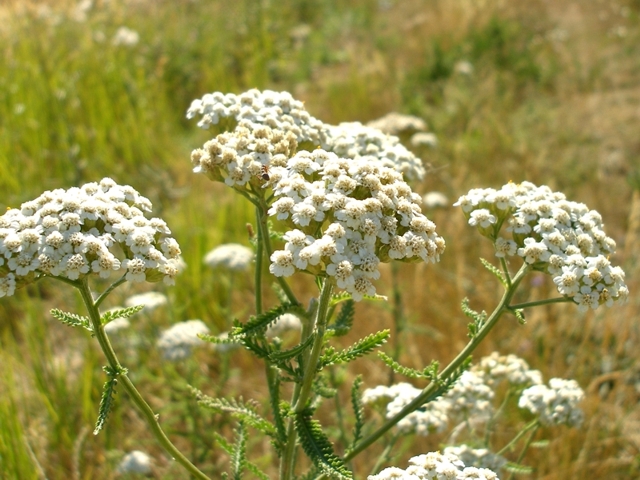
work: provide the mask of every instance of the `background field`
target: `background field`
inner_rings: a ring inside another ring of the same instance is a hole
[[[553,439],[547,448],[533,449],[525,460],[536,472],[518,478],[552,479],[583,478],[631,479],[640,477],[640,303],[637,296],[640,245],[640,1],[369,0],[283,1],[114,0],[76,3],[59,1],[1,3],[0,9],[0,207],[14,207],[48,189],[66,188],[109,176],[134,187],[153,201],[156,215],[165,219],[183,248],[187,268],[172,289],[153,285],[120,288],[108,306],[120,305],[130,294],[156,287],[170,296],[170,306],[137,318],[128,334],[114,340],[141,391],[147,395],[173,439],[214,479],[226,470],[227,456],[207,453],[213,430],[229,433],[229,420],[198,408],[185,390],[187,381],[210,393],[265,399],[262,366],[241,350],[226,357],[204,350],[184,364],[166,364],[153,346],[159,331],[175,322],[200,317],[215,333],[227,330],[232,316],[244,319],[251,313],[251,278],[236,276],[231,305],[228,300],[229,281],[201,264],[203,255],[216,245],[232,241],[248,244],[246,223],[253,220],[249,203],[190,171],[189,153],[211,135],[184,117],[191,100],[211,91],[238,92],[254,87],[288,91],[305,102],[309,113],[327,122],[368,121],[393,111],[420,116],[438,137],[438,147],[417,152],[433,169],[417,191],[441,191],[453,202],[471,187],[498,187],[511,180],[546,184],[600,212],[619,249],[613,262],[624,266],[632,298],[627,305],[584,315],[568,304],[532,310],[524,327],[507,317],[490,335],[479,353],[517,353],[548,377],[575,378],[587,392],[585,425],[580,429],[545,430],[539,437]],[[53,307],[80,310],[80,301],[65,287],[45,280],[0,301],[0,479],[110,479],[125,451],[143,449],[155,457],[154,478],[187,478],[154,443],[141,419],[122,395],[105,433],[91,435],[104,379],[102,355],[87,335],[55,323],[48,311]],[[420,369],[434,358],[446,363],[466,341],[466,321],[458,305],[467,296],[473,308],[491,310],[500,296],[495,280],[479,265],[478,256],[492,258],[491,246],[471,230],[458,210],[448,207],[427,213],[447,241],[447,252],[437,266],[403,265],[400,269],[408,326],[400,341],[403,363]],[[392,326],[390,309],[364,302],[358,305],[355,336]],[[388,381],[388,371],[373,357],[360,360],[344,377],[363,372],[366,388]],[[437,449],[446,436],[411,438],[398,447],[398,465],[405,465],[406,456]],[[533,280],[523,301],[555,295],[549,277]],[[252,443],[252,460],[273,473],[268,441]],[[113,38],[123,25],[140,35],[135,45],[117,44]],[[363,477],[381,449],[355,463]],[[304,277],[293,285],[302,298],[313,290]],[[377,291],[390,294],[389,270],[385,271]],[[325,423],[333,422],[328,405]],[[505,428],[505,440],[515,432]]]

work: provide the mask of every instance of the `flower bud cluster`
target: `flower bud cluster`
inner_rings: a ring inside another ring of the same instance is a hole
[[[395,467],[390,467],[386,468],[377,474],[367,476],[368,480],[391,480],[395,479],[412,480],[469,480],[473,479],[480,480],[498,480],[497,474],[493,471],[487,468],[481,468],[465,466],[465,463],[455,455],[451,453],[429,452],[429,453],[416,456],[409,460],[410,466],[405,470]]]
[[[533,385],[522,392],[518,403],[519,407],[525,409],[538,416],[541,423],[548,426],[565,424],[572,427],[581,425],[585,416],[577,404],[584,399],[584,392],[575,380],[568,379],[552,378],[549,382],[549,386],[541,385]]]
[[[287,161],[286,166],[271,168],[270,181],[276,198],[269,211],[269,215],[285,221],[293,228],[284,235],[285,248],[272,253],[270,271],[277,276],[289,276],[298,270],[334,277],[338,287],[352,294],[354,300],[359,300],[365,295],[376,295],[372,281],[380,278],[379,263],[392,260],[436,262],[445,247],[444,240],[435,233],[435,225],[421,213],[420,199],[403,180],[401,174],[377,161],[363,158],[351,159],[340,158],[336,154],[319,149],[311,152],[301,151]]]
[[[492,387],[496,386],[505,379],[511,386],[525,386],[542,384],[542,375],[540,371],[531,369],[525,360],[512,354],[505,355],[501,355],[497,352],[494,352],[488,356],[484,357],[476,364],[472,366],[471,371],[483,377],[484,383]]]
[[[489,189],[475,189],[462,196],[454,205],[461,207],[469,223],[494,242],[497,257],[519,256],[534,269],[550,274],[560,294],[572,298],[581,310],[594,309],[603,304],[610,306],[615,302],[623,302],[629,297],[624,272],[619,266],[612,266],[608,258],[615,252],[615,241],[605,234],[600,213],[587,208],[585,204],[568,201],[562,193],[552,191],[546,186],[538,187],[528,182],[517,184],[509,183],[499,190]],[[499,236],[504,224],[507,237]]]
[[[60,277],[75,281],[91,274],[106,278],[113,272],[126,271],[126,279],[135,282],[163,280],[172,285],[178,272],[180,249],[176,241],[168,236],[170,231],[165,222],[158,218],[147,219],[142,211],[151,211],[151,203],[131,187],[117,185],[112,179],[106,178],[99,183],[90,183],[76,189],[47,191],[34,200],[23,203],[20,208],[10,209],[0,217],[0,296],[12,295],[16,288],[32,282],[43,276]]]

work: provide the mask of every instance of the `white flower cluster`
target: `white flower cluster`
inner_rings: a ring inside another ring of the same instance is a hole
[[[405,470],[395,467],[388,467],[377,474],[368,476],[368,480],[391,480],[395,479],[408,480],[498,480],[497,474],[493,471],[487,468],[465,467],[465,463],[455,455],[450,453],[431,452],[411,458],[409,461],[410,466]]]
[[[206,254],[204,258],[204,263],[211,268],[219,268],[230,271],[246,271],[250,268],[255,256],[254,251],[250,248],[239,244],[232,243],[221,245],[213,249]]]
[[[610,265],[609,256],[615,252],[615,241],[604,233],[601,214],[587,208],[585,204],[568,201],[562,193],[554,192],[547,186],[538,187],[528,182],[517,184],[509,183],[499,190],[489,189],[475,189],[460,198],[454,205],[461,207],[469,223],[494,242],[497,257],[502,257],[518,255],[535,269],[551,274],[560,294],[571,297],[581,311],[594,309],[603,304],[610,306],[615,302],[624,302],[629,295],[624,272],[620,267]],[[510,239],[499,235],[504,223]]]
[[[223,94],[219,92],[204,95],[201,99],[197,99],[193,101],[187,112],[187,118],[191,119],[196,116],[202,116],[197,126],[204,128],[220,123],[224,119],[231,119],[239,123],[254,126],[263,125],[282,132],[292,132],[299,143],[309,142],[314,146],[321,145],[326,134],[327,126],[321,121],[313,117],[305,110],[303,102],[296,100],[287,92],[277,92],[269,90],[262,91],[252,89],[241,94]]]
[[[210,329],[200,320],[195,319],[177,323],[170,328],[162,332],[157,342],[157,346],[162,352],[164,358],[171,361],[175,361],[187,358],[191,355],[192,348],[204,344],[204,341],[199,338],[197,334],[208,334]]]
[[[390,135],[396,135],[407,132],[424,131],[426,130],[427,126],[425,122],[422,118],[411,115],[402,114],[395,112],[390,112],[382,117],[367,123],[367,126],[381,131]]]
[[[441,399],[436,399],[423,407],[411,413],[405,417],[397,424],[397,428],[403,432],[414,432],[417,434],[426,436],[431,433],[444,431],[448,424],[448,415],[450,408],[450,403]],[[363,397],[363,402],[366,403],[377,400],[377,398],[388,398],[389,402],[387,403],[385,417],[390,419],[395,415],[414,399],[421,391],[407,383],[401,383],[386,387],[377,386],[374,392],[369,392],[365,391]]]
[[[301,330],[302,325],[301,321],[299,317],[290,313],[286,313],[281,315],[272,323],[268,327],[266,333],[266,337],[273,338],[282,335],[284,332],[292,330]]]
[[[168,304],[167,296],[159,292],[151,291],[143,293],[137,294],[130,297],[125,301],[125,306],[128,307],[138,306],[142,305],[143,307],[142,312],[150,313],[160,307]]]
[[[285,166],[272,167],[270,172],[275,200],[268,213],[280,220],[285,220],[293,229],[284,234],[285,248],[272,253],[270,271],[277,276],[290,276],[297,270],[305,270],[317,274],[324,272],[335,279],[338,287],[352,294],[354,300],[360,300],[365,295],[376,295],[372,280],[379,279],[378,263],[393,260],[436,262],[445,247],[444,240],[435,233],[435,225],[421,213],[419,195],[415,194],[397,171],[378,162],[363,158],[353,159],[340,158],[336,154],[318,149],[311,152],[301,151],[287,161]]]
[[[507,464],[507,460],[500,455],[495,454],[485,448],[477,449],[472,448],[467,445],[464,444],[456,446],[448,446],[443,451],[444,454],[451,454],[456,456],[466,465],[481,468],[485,468],[497,472]]]
[[[261,91],[253,89],[239,95],[216,92],[193,101],[187,112],[187,118],[202,117],[197,126],[204,128],[220,123],[227,118],[231,121],[230,130],[238,126],[251,130],[261,131],[260,126],[266,127],[281,134],[292,135],[296,141],[295,148],[311,151],[318,147],[346,158],[378,159],[386,165],[403,173],[409,181],[420,180],[425,176],[425,170],[420,159],[402,145],[397,137],[388,135],[375,128],[356,123],[343,123],[337,126],[326,124],[312,116],[305,109],[303,103],[295,99],[287,92]],[[211,169],[207,169],[209,159],[202,152],[213,150],[212,158],[216,157],[217,143],[206,143],[204,149],[197,149],[192,156],[195,172],[208,174],[214,181],[221,179],[211,175]],[[264,147],[258,142],[254,143],[251,139],[244,140],[240,138],[239,145],[245,154],[238,153],[242,159],[246,154],[255,157],[254,153],[263,153]],[[223,145],[228,148],[235,148],[233,143]],[[244,148],[255,144],[256,149]],[[263,165],[268,166],[266,162],[263,155]],[[228,151],[226,157],[230,158]]]
[[[344,158],[372,160],[376,159],[380,161],[386,166],[403,173],[408,181],[419,181],[423,179],[426,172],[421,160],[399,142],[398,137],[388,135],[375,128],[369,127],[357,122],[345,122],[335,126],[330,126],[328,135],[322,148]]]
[[[127,280],[135,282],[163,280],[172,285],[178,272],[180,249],[176,241],[168,236],[170,231],[165,222],[158,218],[147,219],[142,212],[151,210],[151,203],[131,187],[117,185],[112,179],[106,178],[97,183],[90,183],[76,189],[47,191],[34,200],[23,203],[20,208],[10,209],[0,217],[0,297],[13,294],[15,288],[34,281],[42,276],[63,277],[74,281],[92,273],[106,279],[112,272],[125,271]]]
[[[578,404],[584,399],[584,392],[575,380],[568,379],[552,378],[549,382],[549,386],[541,385],[533,385],[522,392],[518,403],[519,407],[528,410],[539,417],[540,422],[544,425],[559,425],[578,426],[582,423],[584,415]]]
[[[494,396],[493,389],[484,382],[484,375],[469,370],[462,373],[451,389],[442,397],[450,403],[452,412],[459,413],[465,418],[489,418],[493,410],[492,403]]]
[[[505,380],[510,384],[516,386],[524,386],[542,384],[542,375],[540,371],[531,369],[526,361],[512,354],[505,355],[501,355],[497,352],[494,352],[488,356],[484,357],[476,364],[472,366],[471,370],[475,373],[483,376],[483,382],[492,387]]]

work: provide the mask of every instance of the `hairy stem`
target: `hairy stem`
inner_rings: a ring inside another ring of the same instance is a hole
[[[91,294],[86,278],[76,284],[88,311],[94,334],[97,339],[110,367],[115,371],[122,372],[117,378],[147,422],[154,436],[170,456],[180,463],[194,478],[208,480],[210,479],[188,460],[173,444],[166,435],[159,424],[157,416],[132,383],[119,361],[112,347],[101,323],[99,312]]]

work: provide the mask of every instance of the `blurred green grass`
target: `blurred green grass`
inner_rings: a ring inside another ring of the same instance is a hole
[[[590,390],[586,408],[590,419],[583,431],[555,431],[551,448],[530,453],[526,460],[537,468],[533,478],[637,478],[640,458],[638,392],[639,383],[637,270],[639,232],[629,219],[640,174],[640,27],[638,2],[528,2],[522,6],[493,1],[394,0],[262,1],[101,1],[80,3],[61,1],[1,4],[0,109],[0,206],[14,207],[47,189],[64,188],[109,176],[134,187],[153,201],[156,214],[167,221],[183,248],[187,269],[168,293],[170,307],[134,325],[134,332],[147,342],[124,359],[169,425],[170,434],[214,477],[225,469],[226,458],[196,433],[215,429],[229,433],[229,421],[195,409],[182,385],[185,376],[209,392],[265,399],[261,368],[244,352],[232,353],[228,382],[218,385],[225,362],[212,352],[201,352],[185,372],[165,365],[152,347],[157,331],[177,321],[200,317],[216,332],[229,326],[225,282],[201,264],[205,252],[229,240],[248,244],[247,223],[253,221],[251,206],[190,171],[189,152],[211,136],[184,117],[191,100],[211,91],[237,92],[256,87],[291,91],[317,117],[329,122],[372,120],[392,110],[423,117],[440,142],[436,149],[421,152],[434,169],[417,191],[443,191],[453,201],[470,188],[525,180],[547,184],[601,212],[621,251],[615,260],[627,270],[632,297],[627,306],[585,317],[560,305],[533,312],[527,326],[500,325],[483,349],[518,353],[549,376],[573,377]],[[48,308],[80,309],[79,300],[52,282],[44,282],[0,303],[0,478],[114,478],[117,461],[126,450],[144,448],[156,457],[155,478],[183,478],[153,443],[139,417],[122,397],[106,431],[95,437],[85,432],[93,424],[102,386],[101,357],[87,337],[53,323]],[[406,338],[404,361],[420,369],[434,358],[446,362],[465,341],[465,324],[457,304],[467,295],[475,309],[491,309],[498,291],[476,257],[491,257],[489,246],[478,243],[459,212],[446,209],[430,213],[449,246],[440,265],[433,267],[400,266],[411,330],[423,332]],[[388,326],[391,316],[378,305],[359,305],[359,334]],[[250,313],[252,280],[238,278],[232,313],[241,318]],[[365,386],[386,382],[387,374],[375,359],[365,359],[355,364],[355,373],[366,373]],[[122,25],[139,33],[136,45],[116,45],[112,40]],[[416,440],[411,453],[437,449],[443,436]],[[251,446],[261,466],[275,465],[265,445],[257,441]],[[531,287],[532,299],[553,293],[549,284]],[[114,295],[113,306],[135,291],[126,288]],[[304,294],[312,288],[302,280],[294,286]],[[179,409],[168,403],[180,397]]]

